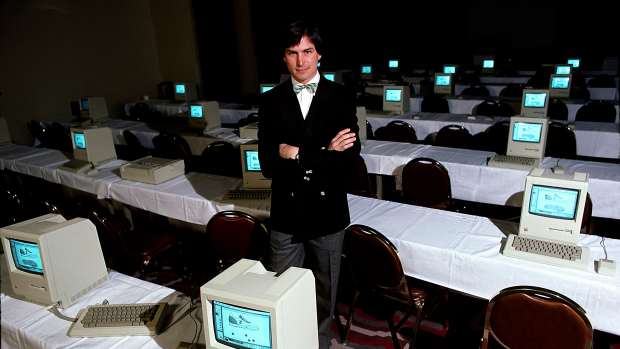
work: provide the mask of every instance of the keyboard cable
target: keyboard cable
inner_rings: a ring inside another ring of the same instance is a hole
[[[57,302],[51,306],[46,309],[59,318],[66,321],[73,322],[77,322],[78,318],[73,318],[65,315],[61,313],[58,307],[60,306],[60,302]],[[105,300],[101,304],[106,305],[109,303],[107,299],[103,299]]]
[[[605,254],[605,258],[607,261],[608,257],[605,244],[604,239],[605,241],[605,237],[602,236],[601,238],[600,245],[602,246],[604,254]]]

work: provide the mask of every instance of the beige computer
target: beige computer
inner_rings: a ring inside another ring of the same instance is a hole
[[[550,85],[549,89],[550,97],[557,98],[568,99],[570,96],[570,92],[572,79],[572,75],[564,75],[552,74],[550,80]]]
[[[509,168],[529,171],[533,168],[538,167],[544,156],[547,135],[548,123],[547,119],[532,118],[515,116],[511,118],[506,155],[495,154],[489,161],[488,165],[492,167]]]
[[[457,74],[457,72],[459,68],[459,66],[455,64],[447,64],[443,66],[443,73],[446,74],[453,74],[453,75]]]
[[[94,123],[107,119],[109,117],[106,100],[102,97],[80,97],[79,105],[80,109],[80,118],[87,119]]]
[[[408,86],[383,86],[383,112],[391,112],[397,115],[404,115],[409,111],[409,107],[410,91]]]
[[[197,88],[195,83],[187,82],[174,82],[174,100],[180,102],[189,102],[193,101],[197,99]]]
[[[495,72],[495,61],[494,57],[489,56],[487,57],[482,58],[482,73],[489,74],[491,74]]]
[[[258,144],[254,143],[249,144],[244,144],[240,145],[241,160],[242,164],[243,188],[246,189],[267,189],[271,188],[271,179],[265,178],[261,171],[258,152]]]
[[[86,127],[78,127],[70,129],[72,142],[74,159],[62,165],[60,169],[76,173],[87,174],[96,174],[96,166],[117,158],[116,156],[111,129],[107,127],[88,126]]]
[[[199,101],[197,102],[190,102],[188,110],[189,125],[191,129],[207,131],[221,127],[221,121],[219,109],[219,105],[217,101]]]
[[[452,74],[440,73],[436,73],[434,83],[434,93],[444,95],[453,95],[454,91],[454,80]]]
[[[525,89],[524,88],[522,96],[521,116],[528,117],[543,118],[547,118],[547,114],[549,101],[549,90]]]

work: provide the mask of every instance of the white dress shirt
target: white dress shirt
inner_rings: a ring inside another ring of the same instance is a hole
[[[313,98],[316,92],[312,92],[308,89],[304,89],[299,92],[296,96],[299,103],[303,118],[305,119],[307,115]],[[318,70],[316,74],[308,83],[319,83],[320,75]],[[293,86],[302,84],[297,81],[291,76]],[[318,84],[317,88],[318,89]]]

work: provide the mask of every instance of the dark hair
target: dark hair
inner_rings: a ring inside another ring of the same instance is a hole
[[[282,44],[282,52],[288,48],[299,44],[303,36],[307,36],[314,45],[316,50],[319,54],[323,55],[323,41],[316,26],[303,20],[299,20],[289,24],[284,38]]]

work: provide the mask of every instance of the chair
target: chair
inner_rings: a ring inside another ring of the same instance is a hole
[[[371,197],[375,197],[375,195],[371,188],[369,177],[366,165],[364,160],[362,156],[358,155],[356,158],[352,167],[352,172],[345,184],[347,188],[347,193],[348,193],[360,196]]]
[[[141,102],[138,102],[131,106],[129,110],[129,118],[133,120],[146,122],[150,122],[154,120],[158,116],[157,112],[153,110],[149,104]]]
[[[440,209],[449,209],[453,208],[450,178],[447,169],[439,162],[433,159],[427,158],[416,158],[411,160],[404,166],[402,174],[402,196],[404,202],[415,205]]]
[[[575,119],[577,121],[586,121],[605,122],[609,122],[613,123],[616,121],[617,113],[616,109],[612,103],[608,101],[599,100],[595,100],[589,102],[578,109]]]
[[[375,132],[373,137],[377,140],[390,141],[394,142],[413,143],[417,143],[417,136],[415,130],[412,125],[406,122],[399,120],[394,120],[389,123],[385,126],[378,128]]]
[[[222,211],[214,215],[207,224],[206,229],[206,234],[211,257],[215,259],[215,268],[214,272],[218,274],[222,271],[242,258],[248,258],[256,260],[263,260],[267,257],[269,234],[266,226],[253,216],[243,212],[237,211]]]
[[[472,85],[467,88],[466,88],[461,92],[460,96],[469,97],[487,97],[490,95],[489,91],[485,86],[474,84],[472,84]]]
[[[53,122],[48,128],[48,142],[50,148],[59,150],[63,152],[69,153],[73,153],[73,143],[72,145],[70,130],[57,122]]]
[[[37,140],[38,142],[37,147],[48,148],[50,147],[49,138],[49,134],[48,130],[46,126],[42,121],[32,120],[27,123],[27,127],[32,136],[35,141],[35,144]]]
[[[486,129],[484,133],[485,143],[485,149],[496,153],[501,155],[505,155],[507,151],[507,146],[509,134],[510,122],[511,121],[506,120],[497,122]]]
[[[191,148],[184,138],[177,134],[162,132],[153,138],[153,143],[155,147],[155,154],[160,157],[171,159],[184,159],[186,160],[191,158]]]
[[[581,100],[586,101],[590,100],[590,93],[586,86],[573,86],[570,91],[570,95],[569,96],[571,100]]]
[[[469,131],[462,126],[458,125],[446,125],[440,129],[437,133],[435,140],[435,145],[437,146],[457,148],[469,148],[472,146],[473,140],[472,136]]]
[[[421,106],[421,112],[440,113],[449,113],[450,111],[448,102],[446,98],[440,95],[434,94],[429,94],[422,99]]]
[[[403,326],[410,316],[415,314],[415,331],[410,343],[415,344],[416,337],[419,330],[421,321],[424,315],[427,294],[423,289],[411,287],[406,278],[396,248],[384,235],[370,227],[358,224],[349,226],[346,230],[343,247],[343,256],[346,261],[345,265],[349,266],[353,289],[353,296],[348,310],[346,326],[342,338],[342,342],[346,341],[351,327],[354,309],[361,297],[367,298],[379,311],[377,315],[388,323],[394,348],[400,348],[397,332]],[[399,309],[406,313],[398,323],[394,323],[394,315]]]
[[[254,113],[256,112],[248,114],[245,118],[240,119],[237,124],[237,128],[239,128],[255,122],[258,122],[258,113]]]
[[[492,100],[485,100],[473,108],[472,113],[473,115],[492,116],[499,116],[499,108],[498,103]]]
[[[366,121],[366,138],[369,139],[375,139],[375,138],[372,125],[370,123],[367,119]]]
[[[503,290],[491,299],[487,308],[482,344],[482,349],[495,348],[527,349],[536,348],[544,348],[581,349],[593,347],[593,329],[583,309],[577,304],[566,296],[551,290],[532,286],[515,286]]]
[[[547,114],[550,119],[557,120],[564,120],[564,121],[568,120],[568,109],[565,103],[561,100],[557,98],[551,98],[549,103],[548,110]]]
[[[501,90],[499,94],[500,97],[505,98],[518,98],[518,99],[522,98],[522,95],[524,87],[522,84],[509,84]]]
[[[572,159],[576,158],[577,153],[576,148],[576,141],[575,132],[566,125],[562,123],[553,121],[548,124],[547,143],[546,142],[545,157],[555,157],[559,158]]]
[[[598,88],[616,88],[614,77],[609,75],[601,75],[593,77],[587,82],[587,87]]]
[[[127,160],[131,161],[149,155],[150,153],[141,143],[135,134],[129,130],[124,130],[123,135],[127,149]]]
[[[236,150],[232,144],[225,141],[215,141],[217,142],[210,143],[203,151],[200,157],[198,169],[202,172],[225,176],[238,177],[242,177],[241,160],[238,147]]]

